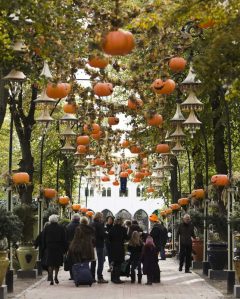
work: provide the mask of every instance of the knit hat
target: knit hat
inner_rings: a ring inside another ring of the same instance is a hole
[[[149,218],[150,221],[153,222],[158,222],[159,220],[157,215],[155,214],[151,214]]]

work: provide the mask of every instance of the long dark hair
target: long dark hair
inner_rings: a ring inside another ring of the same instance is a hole
[[[76,227],[74,237],[69,247],[69,253],[73,258],[76,262],[88,260],[92,260],[94,256],[94,251],[91,238],[87,234],[82,231],[81,227]]]

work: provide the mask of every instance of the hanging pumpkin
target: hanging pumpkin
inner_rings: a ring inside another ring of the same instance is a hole
[[[80,210],[81,213],[85,213],[89,210],[85,207],[82,207]]]
[[[106,176],[104,176],[101,178],[102,182],[106,182],[110,181],[110,178],[109,177],[105,175]]]
[[[143,105],[143,101],[140,99],[132,100],[134,99],[128,99],[128,108],[134,110],[135,110],[142,107]]]
[[[158,126],[162,125],[163,121],[163,119],[161,115],[160,114],[156,114],[151,117],[147,119],[147,122],[149,126]]]
[[[151,193],[155,191],[155,189],[154,188],[150,186],[150,187],[147,188],[147,193]]]
[[[142,181],[142,179],[140,178],[135,178],[137,177],[133,178],[133,182],[136,183],[138,183]]]
[[[83,128],[84,132],[87,134],[95,134],[99,133],[100,129],[100,126],[98,124],[94,123],[93,123],[90,125],[85,124]]]
[[[86,214],[86,216],[91,217],[89,218],[93,217],[94,213],[93,211],[87,211]]]
[[[68,83],[58,83],[56,84],[50,83],[47,84],[46,92],[47,96],[54,99],[60,98],[64,98],[70,93],[71,89],[71,85]]]
[[[80,154],[86,154],[88,152],[88,148],[84,145],[78,145],[77,148],[77,152]]]
[[[104,68],[108,65],[109,61],[108,58],[104,57],[105,58],[94,56],[92,58],[91,56],[88,62],[88,63],[91,67],[103,69]]]
[[[72,204],[72,209],[75,213],[76,212],[80,211],[81,207],[81,205],[79,204]]]
[[[130,147],[130,152],[134,154],[137,154],[141,152],[141,148],[138,146],[134,145]]]
[[[160,214],[162,217],[166,217],[167,215],[165,211],[166,210],[164,210],[160,212]]]
[[[120,184],[118,180],[115,180],[113,183],[114,186],[119,186]]]
[[[178,204],[181,206],[185,206],[189,204],[189,199],[187,198],[182,198],[178,199]]]
[[[128,140],[124,140],[121,145],[124,149],[125,148],[129,147],[130,143]]]
[[[110,83],[102,83],[100,82],[96,84],[95,85],[93,89],[94,90],[94,94],[100,97],[101,96],[108,96],[112,94],[113,92],[113,85]]]
[[[123,178],[127,178],[128,176],[128,172],[127,171],[124,171],[120,172],[120,177]]]
[[[15,185],[28,184],[30,180],[29,174],[25,172],[20,172],[18,173],[14,173],[12,176],[12,180]]]
[[[151,86],[153,90],[156,94],[160,94],[160,92],[163,87],[163,81],[160,79],[156,79],[152,84]]]
[[[207,29],[211,28],[215,25],[215,21],[212,19],[208,19],[210,20],[207,20],[198,24],[198,27],[202,29]]]
[[[110,126],[117,125],[119,122],[119,118],[117,117],[108,117],[108,123]]]
[[[223,186],[221,187],[228,185],[229,185],[230,182],[228,176],[224,174],[219,174],[212,176],[211,181],[211,183],[215,186]]]
[[[90,143],[90,139],[89,136],[85,135],[81,135],[83,136],[78,136],[76,141],[77,145],[88,145]]]
[[[171,208],[167,208],[165,211],[166,215],[168,215],[172,214],[172,210],[173,211]]]
[[[43,193],[44,197],[47,199],[51,199],[56,197],[57,193],[58,192],[54,189],[48,188],[44,188]]]
[[[205,193],[204,189],[194,189],[191,194],[194,198],[199,199],[203,199],[205,197]]]
[[[170,59],[169,63],[169,67],[172,71],[176,72],[180,72],[184,70],[187,62],[184,58],[180,57],[174,57]]]
[[[102,44],[102,48],[105,53],[111,55],[125,55],[130,53],[133,49],[135,47],[135,43],[133,35],[129,32],[120,29],[118,30],[109,32],[104,38]]]
[[[108,173],[108,175],[114,175],[114,171],[113,170],[109,170]]]
[[[99,166],[103,166],[105,164],[105,160],[101,158],[98,157],[93,160],[93,164]]]
[[[130,169],[126,169],[126,171],[127,171],[129,175],[133,173],[133,170],[129,168]]]
[[[144,177],[144,173],[142,172],[136,172],[134,176],[136,177],[134,178],[138,178],[143,179]]]
[[[170,148],[168,144],[158,144],[156,147],[156,152],[159,153],[169,153],[170,152]]]
[[[63,107],[63,111],[66,113],[75,114],[77,111],[77,107],[76,103],[66,103]]]
[[[94,140],[99,140],[102,136],[103,138],[103,132],[101,131],[97,132],[99,133],[94,133],[90,135]]]
[[[70,200],[71,199],[67,196],[63,196],[59,197],[58,201],[60,205],[63,205],[64,206],[69,204]]]
[[[167,79],[167,80],[163,82],[163,88],[158,92],[161,94],[169,95],[170,94],[175,90],[176,85],[175,81],[174,81],[171,79]]]
[[[171,204],[170,207],[173,211],[176,211],[180,210],[181,206],[179,204],[175,203],[176,204]]]

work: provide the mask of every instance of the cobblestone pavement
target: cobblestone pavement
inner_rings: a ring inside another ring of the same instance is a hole
[[[68,298],[75,299],[83,298],[92,299],[135,299],[151,299],[184,299],[188,298],[201,299],[209,299],[226,298],[223,294],[212,286],[208,284],[205,280],[195,273],[189,274],[182,273],[178,271],[178,267],[175,261],[171,259],[167,259],[166,261],[160,261],[161,273],[161,283],[150,286],[144,285],[146,281],[145,275],[142,284],[131,284],[129,278],[123,278],[126,282],[121,285],[116,285],[110,282],[107,284],[93,284],[92,287],[86,286],[81,286],[77,289],[73,282],[68,280],[69,276],[68,272],[61,271],[59,277],[60,284],[58,285],[50,286],[46,279],[44,278],[31,287],[27,289],[16,297],[14,298],[27,299],[64,299]],[[105,279],[109,279],[109,273],[105,272],[104,274]]]

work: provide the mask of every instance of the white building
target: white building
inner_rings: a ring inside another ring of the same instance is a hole
[[[112,182],[106,182],[102,184],[101,192],[98,191],[91,186],[83,185],[81,192],[81,204],[91,210],[95,212],[103,212],[104,216],[113,215],[113,216],[120,215],[125,219],[133,219],[138,220],[145,230],[148,230],[149,226],[148,218],[155,210],[160,209],[164,204],[163,198],[157,198],[143,199],[142,195],[144,190],[144,188],[138,184],[132,182],[128,179],[127,186],[127,194],[121,194],[119,186],[113,186]]]

